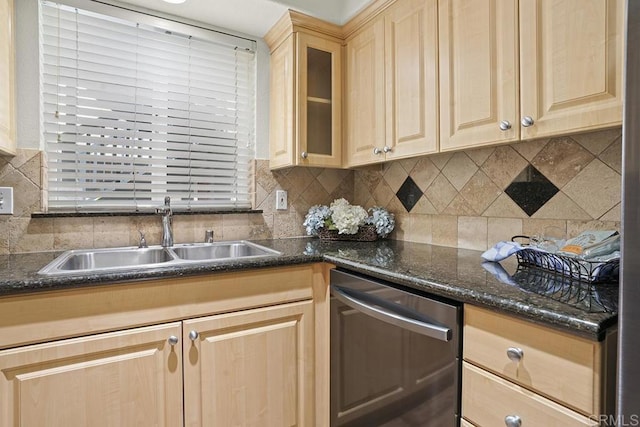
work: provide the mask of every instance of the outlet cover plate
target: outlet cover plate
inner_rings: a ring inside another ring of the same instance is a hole
[[[0,215],[13,215],[13,187],[0,187]]]
[[[288,201],[287,200],[287,191],[281,190],[277,190],[276,193],[276,210],[287,210]]]

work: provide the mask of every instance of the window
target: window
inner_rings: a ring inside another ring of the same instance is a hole
[[[80,211],[145,211],[162,205],[165,195],[171,196],[172,206],[178,209],[245,209],[251,207],[252,160],[255,156],[255,42],[213,31],[94,2],[78,2],[84,9],[73,7],[73,0],[65,0],[65,4],[41,0],[41,66],[43,129],[48,170],[47,186],[49,210]]]

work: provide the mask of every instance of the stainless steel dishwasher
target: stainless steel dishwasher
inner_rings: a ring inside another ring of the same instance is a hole
[[[417,292],[354,273],[340,270],[331,270],[331,426],[393,427],[424,426],[445,427],[459,425],[460,403],[460,361],[461,349],[460,329],[461,308],[453,302],[444,302]]]

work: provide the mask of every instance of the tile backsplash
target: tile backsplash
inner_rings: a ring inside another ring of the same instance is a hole
[[[392,237],[397,239],[471,249],[484,250],[500,240],[506,240],[515,235],[531,235],[543,233],[551,227],[571,237],[586,229],[619,229],[620,222],[622,141],[620,128],[568,136],[515,143],[508,145],[456,152],[397,161],[355,170],[354,203],[370,206],[375,205],[384,206],[396,214],[397,226]],[[409,205],[405,199],[407,182],[417,186],[418,201],[414,190]]]
[[[596,132],[402,160],[353,170],[340,170],[316,168],[293,168],[271,172],[267,160],[256,160],[255,207],[264,212],[247,214],[174,215],[174,236],[176,242],[203,241],[205,229],[213,229],[217,240],[297,237],[305,234],[302,223],[309,208],[315,204],[328,204],[336,198],[343,197],[364,207],[383,206],[396,214],[397,226],[391,238],[454,247],[483,250],[497,241],[507,239],[514,235],[543,233],[548,227],[557,227],[571,237],[588,228],[619,228],[621,191],[621,128]],[[0,186],[14,187],[14,216],[0,216],[0,254],[93,247],[109,247],[138,244],[139,230],[145,231],[149,244],[159,244],[161,231],[160,217],[151,216],[72,218],[31,218],[31,213],[42,210],[43,180],[43,159],[40,150],[21,150],[12,158],[0,158]],[[280,189],[288,191],[288,210],[275,211],[275,191]]]
[[[42,211],[43,180],[44,172],[43,157],[41,151],[21,149],[14,158],[0,158],[0,186],[14,187],[14,216],[0,216],[0,254],[137,245],[139,241],[139,230],[144,232],[149,245],[159,244],[161,240],[161,218],[151,215],[147,216],[31,218],[31,213]],[[312,204],[327,204],[337,197],[353,198],[353,172],[344,170],[295,168],[282,171],[270,172],[267,160],[256,160],[255,206],[263,213],[195,215],[174,215],[173,220],[174,239],[176,243],[204,241],[205,230],[214,229],[215,240],[251,239],[293,237],[304,235],[302,224],[306,213]],[[275,191],[280,189],[288,190],[289,209],[285,211],[275,211]]]

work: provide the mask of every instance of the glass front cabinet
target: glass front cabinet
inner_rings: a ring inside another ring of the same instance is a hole
[[[289,11],[264,38],[271,49],[270,79],[270,169],[276,169],[293,166],[342,167],[341,144],[342,135],[341,104],[341,42],[331,34],[339,34],[339,28],[295,12]]]

